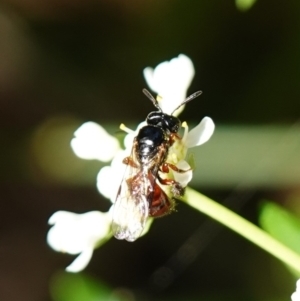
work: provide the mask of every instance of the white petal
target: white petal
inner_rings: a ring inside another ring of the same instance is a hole
[[[188,169],[190,169],[190,166],[186,161],[182,160],[183,161],[179,161],[177,165],[176,163],[176,167],[187,171],[183,173],[179,173],[174,171],[173,173],[175,181],[179,182],[182,186],[182,187],[186,187],[191,180],[193,175],[193,171]]]
[[[300,297],[295,291],[291,296],[291,300],[294,301],[300,301]]]
[[[95,245],[103,239],[105,239],[110,231],[110,214],[97,211],[93,211],[82,214],[78,214],[65,211],[59,211],[52,215],[48,222],[54,226],[48,231],[47,240],[48,243],[54,250],[71,254],[76,254],[80,253],[87,248],[87,246]]]
[[[195,70],[192,61],[185,55],[182,54],[177,57],[172,59],[173,60],[163,62],[156,67],[154,71],[153,77],[155,82],[155,86],[156,90],[153,90],[164,98],[166,94],[170,93],[174,91],[182,91],[186,92],[186,91],[190,84],[194,76]]]
[[[195,70],[192,62],[190,58],[185,55],[181,54],[180,53],[176,62],[176,69],[177,71],[180,70],[180,82],[183,87],[187,90],[191,83],[195,73]]]
[[[148,85],[152,91],[156,92],[158,87],[156,86],[156,82],[154,76],[154,72],[153,68],[149,67],[148,67],[144,69],[143,72],[144,77]]]
[[[149,67],[144,69],[144,76],[149,87],[161,97],[159,104],[161,108],[164,113],[170,114],[185,100],[186,96],[187,90],[194,76],[195,70],[192,61],[186,55],[180,54],[179,56],[171,60],[160,63],[154,70]]]
[[[116,190],[110,186],[114,181],[113,176],[113,172],[111,166],[106,166],[102,168],[101,168],[97,176],[97,188],[100,193],[106,198],[111,199],[112,195],[112,190]]]
[[[170,115],[178,116],[183,110],[185,106],[181,106],[179,109],[177,109],[185,99],[186,97],[186,91],[180,91],[172,90],[172,92],[164,93],[164,95],[159,103],[159,105],[162,111],[163,112]],[[174,112],[175,108],[177,110]]]
[[[78,238],[78,234],[77,236],[78,229],[76,221],[77,217],[77,214],[71,212],[63,211],[58,211],[51,216],[48,223],[54,226],[48,231],[47,237],[47,241],[51,248],[57,251],[64,252],[71,254],[77,254],[82,251],[82,245]]]
[[[126,151],[120,151],[114,158],[110,166],[108,166],[101,168],[97,176],[97,188],[100,193],[113,202],[115,201],[119,187],[123,178],[126,167],[126,165],[122,162],[125,157],[129,155]]]
[[[124,172],[125,168],[125,164],[124,166],[120,166],[120,171],[118,172],[110,166],[103,167],[99,172],[97,176],[97,188],[100,193],[105,197],[112,201],[113,202],[115,201],[120,184],[123,177]]]
[[[300,287],[300,279],[299,279],[296,284],[296,292],[293,293],[291,297],[291,300],[294,301],[300,301],[300,291],[299,293]]]
[[[49,218],[48,223],[49,225],[53,225],[57,222],[61,220],[67,219],[68,218],[73,215],[73,213],[66,211],[58,211],[56,212]]]
[[[91,259],[93,252],[93,247],[89,247],[84,250],[83,251],[66,269],[66,271],[76,273],[81,271],[87,266]]]
[[[200,123],[188,133],[187,138],[185,143],[186,143],[187,148],[189,148],[201,145],[208,141],[212,135],[214,131],[215,127],[214,123],[211,118],[207,117],[204,117]]]
[[[74,134],[76,136],[71,141],[71,146],[75,154],[80,158],[89,160],[96,159],[104,162],[108,162],[113,158],[115,154],[120,148],[118,140],[114,137],[108,134],[105,129],[98,124],[93,122],[86,122],[77,129]]]
[[[110,230],[111,216],[109,212],[92,211],[82,214],[81,213],[82,218],[81,229],[83,229],[83,233],[84,233],[86,238],[88,238],[88,245],[90,244],[94,244],[100,240],[106,237]]]

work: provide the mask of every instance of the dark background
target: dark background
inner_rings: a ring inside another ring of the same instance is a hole
[[[84,178],[85,172],[69,179],[70,170],[62,164],[63,171],[46,173],[40,162],[44,154],[50,165],[64,158],[55,142],[47,144],[48,130],[60,126],[75,130],[81,122],[91,120],[118,128],[120,122],[128,123],[141,122],[152,108],[148,101],[142,102],[142,88],[146,87],[142,74],[143,68],[171,59],[181,53],[188,55],[194,62],[196,74],[189,91],[204,90],[200,101],[190,103],[183,113],[184,119],[196,122],[205,115],[212,117],[217,124],[245,125],[292,124],[298,120],[300,112],[300,34],[299,1],[257,1],[251,9],[245,12],[238,10],[233,1],[129,0],[125,1],[65,0],[3,0],[0,4],[0,232],[0,301],[50,301],[49,281],[57,271],[63,269],[72,261],[73,257],[54,252],[46,245],[47,220],[56,210],[66,210],[80,213],[92,210],[107,210],[110,203],[98,194],[94,182],[100,164],[92,161],[93,176]],[[178,204],[178,213],[156,222],[145,237],[132,244],[113,239],[96,251],[86,272],[113,289],[124,287],[132,291],[138,300],[287,300],[294,289],[294,281],[282,265],[265,253],[240,237],[182,204]],[[200,191],[223,203],[230,196],[231,206],[238,206],[240,214],[256,223],[260,200],[267,197],[282,202],[292,189],[250,189],[246,191],[202,187]],[[188,251],[184,263],[171,259],[173,254],[192,236],[196,252],[191,255]],[[173,278],[157,269],[165,267],[172,271]],[[66,146],[71,137],[66,134]]]

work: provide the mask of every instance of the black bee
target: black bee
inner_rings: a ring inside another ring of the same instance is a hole
[[[123,163],[127,165],[114,205],[113,214],[112,230],[115,237],[119,239],[125,239],[129,241],[134,241],[141,235],[148,217],[161,217],[171,212],[174,207],[174,200],[168,197],[160,185],[170,185],[172,193],[174,197],[183,195],[184,189],[181,184],[172,179],[166,179],[161,177],[160,173],[168,173],[170,169],[182,173],[188,171],[177,168],[174,164],[166,162],[169,150],[176,139],[180,139],[178,132],[181,126],[180,120],[176,117],[172,115],[178,108],[200,95],[201,91],[196,92],[183,101],[170,115],[162,112],[156,99],[152,96],[148,90],[143,89],[143,93],[150,99],[158,111],[154,111],[148,114],[146,121],[147,125],[141,128],[134,140],[131,155],[123,160]]]

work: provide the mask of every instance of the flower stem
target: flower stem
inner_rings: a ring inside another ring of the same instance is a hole
[[[234,231],[258,246],[266,251],[292,268],[300,274],[300,257],[298,254],[275,239],[263,230],[220,204],[196,191],[188,187],[185,193],[184,201],[193,208],[207,215],[220,223]]]

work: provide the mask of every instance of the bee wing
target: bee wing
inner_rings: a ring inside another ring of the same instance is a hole
[[[125,174],[120,186],[114,205],[113,211],[112,232],[117,239],[125,239],[128,241],[135,241],[142,233],[147,219],[149,215],[149,205],[147,199],[147,194],[153,190],[153,184],[145,173],[139,167],[135,167],[128,165],[126,169]]]
[[[134,241],[141,235],[145,225],[148,215],[148,204],[145,195],[140,194],[136,196],[132,195],[127,188],[123,187],[117,197],[116,201],[114,205],[112,228],[114,235],[117,239],[125,239],[128,241]]]

